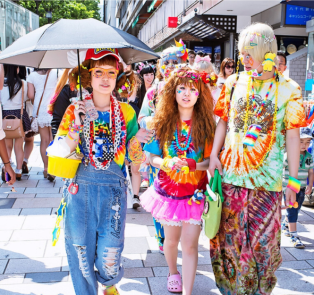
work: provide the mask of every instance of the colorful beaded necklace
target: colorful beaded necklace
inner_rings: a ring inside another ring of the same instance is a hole
[[[185,142],[181,142],[181,134],[179,137],[179,133],[180,127],[178,122],[177,125],[175,135],[176,145],[180,152],[181,153],[183,153],[188,150],[189,147],[191,143],[192,139],[192,133],[191,135],[192,128],[192,124],[189,130],[189,132],[186,138]]]
[[[263,155],[260,161],[255,165],[252,164],[248,156],[247,149],[244,149],[244,156],[247,163],[252,169],[258,169],[268,155],[272,147],[274,139],[276,133],[277,115],[278,98],[279,78],[278,73],[276,68],[275,70],[274,79],[276,82],[275,102],[275,106],[273,122],[271,138],[269,145]],[[248,126],[249,109],[250,101],[249,97],[250,95],[250,83],[248,83],[247,96],[247,102],[245,118],[244,127],[244,134],[246,134]],[[271,88],[269,88],[267,94],[268,92],[268,97]],[[251,81],[252,83],[253,85],[253,81]]]

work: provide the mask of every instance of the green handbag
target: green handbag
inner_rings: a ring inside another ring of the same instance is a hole
[[[209,187],[207,185],[207,189],[205,193],[205,199],[204,210],[202,216],[205,222],[204,231],[205,229],[205,235],[210,239],[214,238],[217,233],[219,229],[221,218],[222,205],[223,199],[221,181],[221,176],[216,168],[214,178],[210,178],[210,182]],[[211,196],[213,192],[216,196],[216,198],[212,198]],[[212,200],[216,199],[216,201]]]

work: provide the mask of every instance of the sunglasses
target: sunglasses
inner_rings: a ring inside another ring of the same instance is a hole
[[[98,78],[106,77],[110,79],[116,79],[119,72],[119,70],[115,69],[110,69],[96,68],[92,68],[88,71],[91,72],[92,70],[94,78],[95,77]]]
[[[232,66],[228,65],[225,67],[228,69],[235,69],[235,66],[233,64]]]

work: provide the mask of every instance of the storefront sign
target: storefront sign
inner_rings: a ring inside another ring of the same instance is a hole
[[[202,46],[194,46],[194,50],[196,53],[200,51],[204,52],[205,53],[210,55],[211,57],[212,53],[212,47]]]
[[[314,9],[300,6],[292,5],[287,4],[286,7],[285,24],[288,25],[303,25],[305,26],[307,21],[312,19],[313,16],[314,18]]]

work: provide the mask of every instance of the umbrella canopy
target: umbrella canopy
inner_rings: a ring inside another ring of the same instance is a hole
[[[314,1],[310,0],[293,0],[289,1],[283,0],[280,2],[283,4],[295,5],[300,6],[311,8],[313,8],[314,10]]]
[[[83,19],[79,20],[65,19],[61,19],[56,22],[39,28],[20,38],[7,48],[0,54],[0,63],[6,64],[21,65],[39,68],[72,68],[75,66],[69,62],[68,57],[69,50],[85,50],[91,48],[117,48],[124,62],[127,64],[153,59],[159,58],[159,55],[152,50],[145,44],[136,37],[116,28],[94,19]]]

